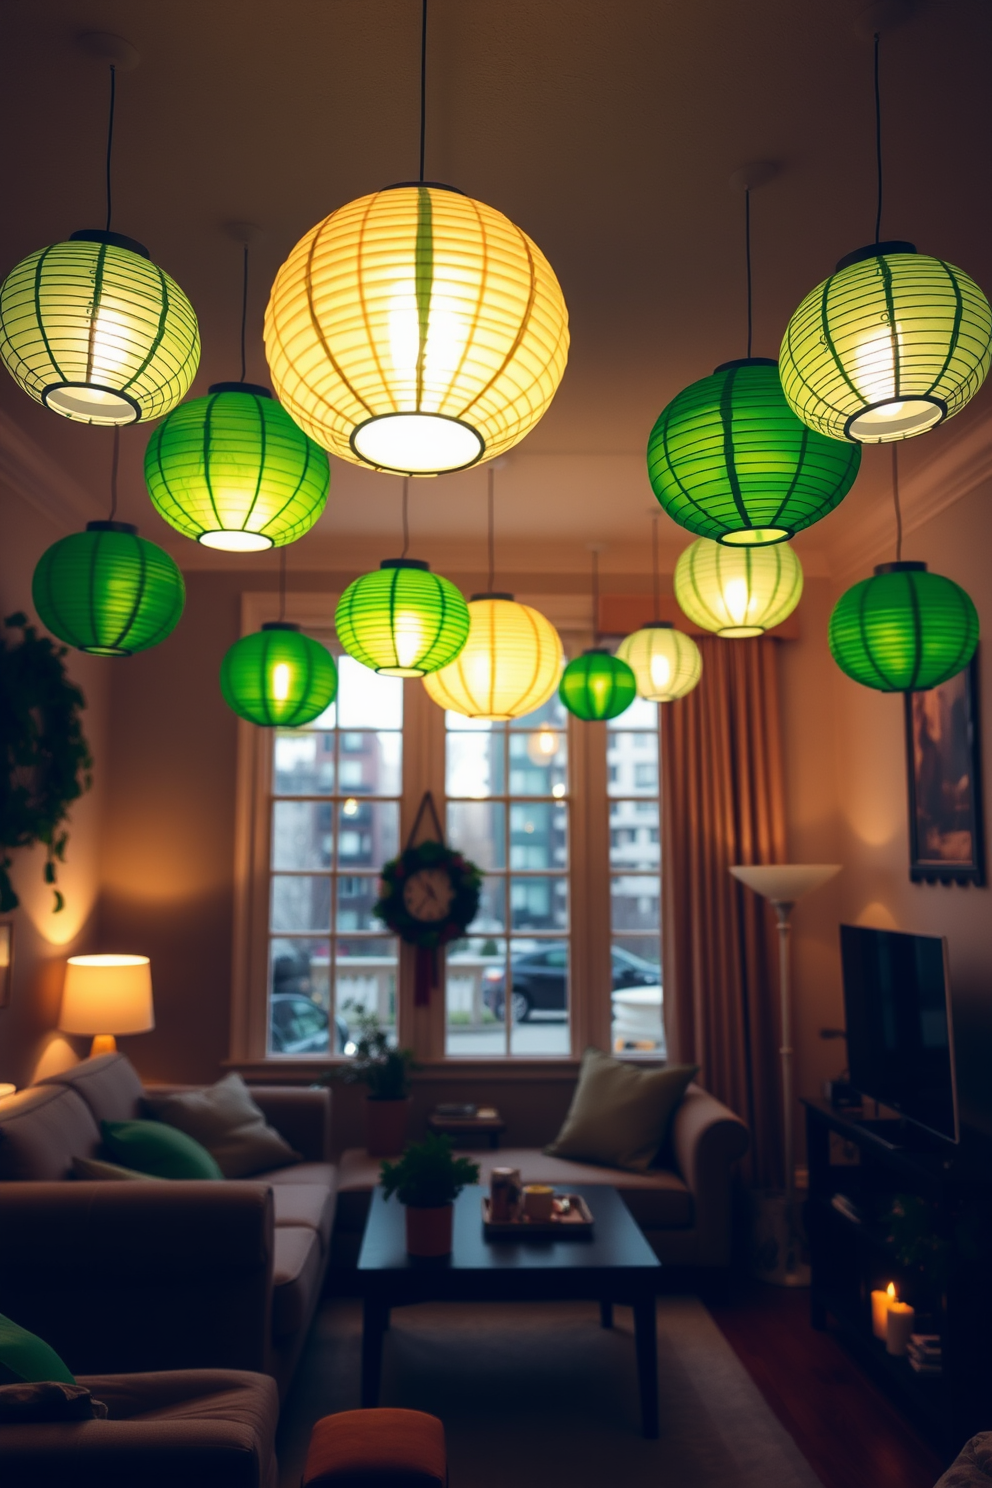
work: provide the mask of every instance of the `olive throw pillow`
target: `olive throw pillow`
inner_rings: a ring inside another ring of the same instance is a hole
[[[161,1095],[146,1092],[145,1103],[148,1109],[162,1121],[191,1137],[212,1155],[226,1179],[235,1179],[300,1162],[301,1158],[275,1129],[268,1124],[240,1075],[233,1072],[212,1086],[191,1091]]]
[[[589,1047],[584,1053],[575,1094],[559,1135],[545,1150],[548,1155],[642,1172],[647,1170],[664,1142],[672,1117],[699,1066],[666,1066],[659,1069],[641,1069]]]
[[[175,1128],[157,1120],[104,1121],[100,1123],[104,1149],[113,1161],[133,1170],[158,1178],[179,1179],[222,1179],[224,1175],[215,1160],[201,1144]]]
[[[5,1316],[0,1315],[0,1385],[31,1383],[49,1381],[75,1385],[75,1379],[61,1359],[47,1343]]]

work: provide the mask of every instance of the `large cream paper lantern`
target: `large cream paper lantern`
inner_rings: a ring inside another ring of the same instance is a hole
[[[512,595],[494,593],[474,596],[469,603],[470,627],[468,639],[454,662],[422,679],[428,694],[440,707],[469,717],[504,721],[531,713],[549,699],[559,685],[563,662],[562,642],[555,628],[540,612],[513,600]]]
[[[567,310],[555,273],[535,243],[500,212],[447,186],[413,183],[391,187],[346,204],[313,228],[295,247],[275,278],[265,318],[265,345],[272,381],[281,402],[301,427],[329,451],[349,461],[403,474],[428,475],[464,468],[502,453],[522,439],[544,414],[563,376],[569,345]]]

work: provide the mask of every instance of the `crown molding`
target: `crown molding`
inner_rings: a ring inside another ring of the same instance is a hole
[[[0,410],[0,483],[61,529],[71,530],[99,515],[90,493],[23,431],[8,414]]]

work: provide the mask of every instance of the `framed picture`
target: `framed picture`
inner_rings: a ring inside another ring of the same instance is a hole
[[[0,922],[0,1008],[6,1007],[10,1002],[13,968],[13,922]]]
[[[913,882],[983,884],[985,880],[976,652],[968,668],[934,689],[905,694],[910,859],[910,877]]]

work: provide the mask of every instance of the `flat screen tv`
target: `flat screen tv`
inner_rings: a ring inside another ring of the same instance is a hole
[[[951,1012],[945,939],[849,925],[840,926],[850,1083],[858,1090],[953,1143],[959,1140]]]

